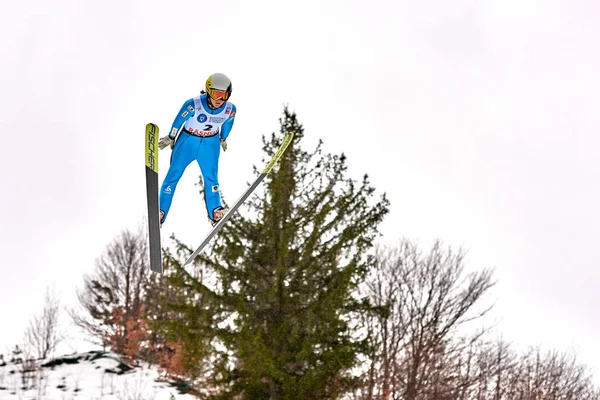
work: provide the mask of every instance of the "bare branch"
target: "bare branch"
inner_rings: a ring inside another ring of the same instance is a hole
[[[25,334],[25,343],[33,351],[35,351],[38,358],[44,359],[52,355],[55,350],[62,339],[58,332],[58,324],[60,303],[56,293],[53,289],[47,288],[45,293],[44,304],[41,314],[34,316],[30,321]]]

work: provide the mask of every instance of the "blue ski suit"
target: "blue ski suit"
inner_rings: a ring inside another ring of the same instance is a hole
[[[161,187],[159,199],[160,210],[165,213],[161,221],[162,224],[165,220],[170,208],[177,184],[189,164],[194,160],[198,162],[204,182],[204,199],[208,216],[212,220],[214,208],[222,206],[218,178],[218,164],[221,147],[220,140],[228,137],[234,122],[236,111],[235,105],[227,100],[221,107],[214,109],[208,106],[206,93],[185,102],[174,120],[169,137],[176,140],[171,155],[170,166],[165,178]]]

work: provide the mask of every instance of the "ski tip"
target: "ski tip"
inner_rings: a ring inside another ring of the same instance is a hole
[[[271,160],[266,166],[262,172],[264,174],[269,174],[273,168],[279,161],[279,160],[288,147],[292,140],[294,136],[294,132],[289,130],[285,135],[279,148]]]
[[[151,122],[146,125],[145,138],[145,160],[146,167],[158,174],[158,156],[159,130],[157,126]]]

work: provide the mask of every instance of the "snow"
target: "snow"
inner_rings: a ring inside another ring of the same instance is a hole
[[[38,360],[30,364],[16,363],[0,360],[0,400],[69,400],[73,399],[90,400],[102,399],[115,400],[191,400],[196,398],[189,394],[182,394],[174,383],[164,381],[156,367],[146,364],[136,367],[127,364],[116,354],[109,352],[89,351],[91,352],[67,355],[49,360]]]

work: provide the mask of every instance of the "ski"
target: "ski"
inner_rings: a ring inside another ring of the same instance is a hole
[[[145,148],[146,182],[148,217],[149,250],[150,258],[150,269],[155,272],[162,273],[160,226],[159,215],[158,176],[158,144],[159,130],[158,126],[152,123],[147,123],[145,133]]]
[[[233,205],[222,218],[211,230],[199,246],[188,258],[181,266],[184,267],[193,261],[197,256],[217,233],[222,229],[225,224],[259,185],[270,172],[288,147],[292,140],[294,135],[294,132],[290,132],[285,135],[279,148],[265,168],[252,184]]]

